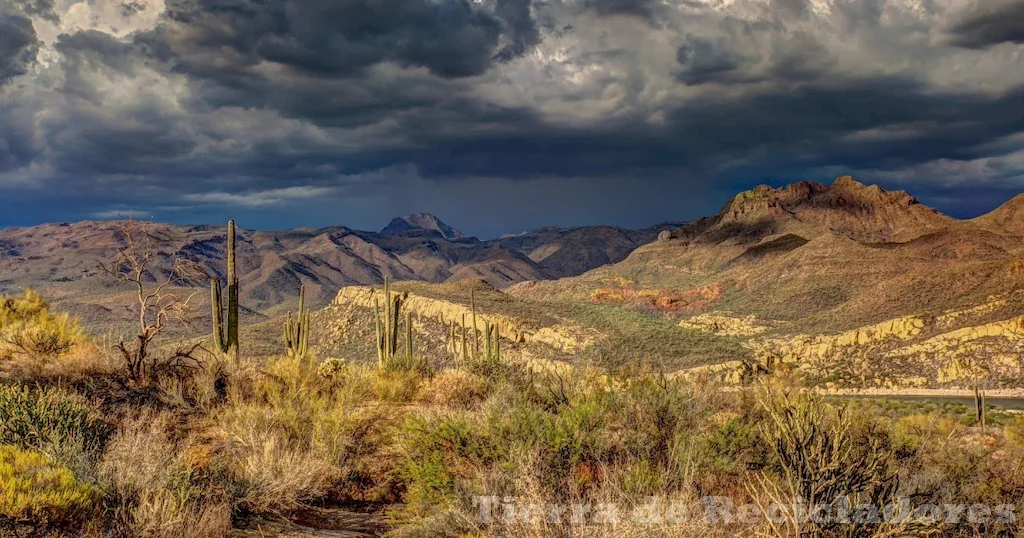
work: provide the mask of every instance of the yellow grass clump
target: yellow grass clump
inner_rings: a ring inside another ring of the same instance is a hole
[[[11,519],[28,521],[38,525],[48,525],[65,523],[84,516],[98,497],[96,489],[76,479],[71,470],[58,464],[39,452],[23,449],[10,445],[0,445],[0,515]]]

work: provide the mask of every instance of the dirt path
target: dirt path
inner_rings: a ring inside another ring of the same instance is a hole
[[[309,508],[298,511],[281,518],[257,518],[241,521],[232,533],[232,538],[372,538],[382,536],[390,528],[380,507],[355,507],[346,509],[332,508]]]
[[[914,397],[925,398],[929,397],[942,398],[973,398],[974,394],[972,389],[935,389],[913,388],[876,388],[854,389],[830,389],[817,388],[817,392],[825,395],[848,396],[873,396]],[[1006,398],[1011,399],[1024,398],[1024,389],[993,389],[985,390],[986,398]]]

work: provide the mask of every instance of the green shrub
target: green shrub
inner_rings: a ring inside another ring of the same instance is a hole
[[[710,463],[707,472],[727,473],[737,475],[746,470],[759,470],[765,465],[768,449],[756,423],[743,416],[735,416],[728,418],[719,426],[702,438],[702,452],[707,455]]]
[[[473,470],[485,468],[504,459],[504,452],[493,443],[487,431],[472,422],[463,413],[428,417],[420,416],[410,416],[404,424],[401,437],[404,459],[396,474],[404,481],[406,488],[404,498],[410,509],[414,512],[454,500],[457,492],[456,487],[458,479],[469,479]]]
[[[98,457],[114,429],[100,414],[80,397],[60,389],[0,386],[0,414],[4,419],[0,424],[0,443],[39,450],[49,453],[63,460],[60,456],[70,449],[77,450],[93,457]]]
[[[91,486],[78,481],[70,470],[53,462],[43,454],[9,445],[0,445],[0,515],[15,520],[26,520],[37,524],[50,525],[69,523],[79,520],[87,513],[97,497],[97,491]]]

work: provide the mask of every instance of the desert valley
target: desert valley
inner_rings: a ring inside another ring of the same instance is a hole
[[[442,336],[469,311],[470,290],[477,290],[479,317],[501,327],[509,356],[528,360],[592,363],[607,367],[646,361],[668,371],[717,372],[728,379],[781,364],[796,368],[816,385],[838,388],[970,388],[979,375],[990,390],[1022,387],[1024,323],[1024,198],[1014,198],[990,213],[971,220],[955,220],[923,205],[906,192],[887,192],[844,175],[830,185],[802,182],[779,188],[761,187],[739,194],[717,214],[686,223],[668,223],[637,231],[614,227],[547,228],[487,241],[467,237],[429,214],[412,215],[394,221],[379,234],[342,228],[239,232],[239,302],[253,352],[273,352],[284,314],[296,307],[300,286],[314,310],[313,348],[322,356],[370,358],[370,310],[387,276],[409,299],[405,302],[426,342],[420,351],[441,362],[452,358],[456,350]],[[116,222],[87,222],[0,230],[0,292],[35,288],[59,310],[78,316],[96,334],[121,329],[134,318],[127,290],[99,270],[123,245]],[[205,277],[191,284],[205,287],[207,276],[225,277],[226,227],[151,225],[161,253],[151,269],[154,283],[170,271],[170,260],[188,260],[200,266]],[[208,309],[195,307],[195,323],[209,325]]]
[[[0,527],[15,533],[103,536],[574,536],[583,531],[599,536],[1020,536],[1021,528],[1013,518],[938,522],[918,517],[862,523],[810,521],[786,511],[780,519],[717,520],[706,517],[707,495],[745,502],[763,516],[770,504],[815,494],[827,507],[851,497],[863,503],[994,503],[1024,492],[1024,288],[1024,196],[969,221],[947,217],[904,192],[890,192],[843,175],[831,184],[804,182],[740,192],[714,216],[639,230],[612,227],[548,228],[481,242],[424,213],[396,219],[379,234],[340,227],[270,232],[219,226],[174,226],[142,221],[92,221],[0,230],[0,287],[7,296],[0,312],[0,464]],[[645,522],[526,516],[512,508],[498,521],[480,515],[481,498],[514,503],[586,503],[640,510],[646,499],[665,499],[703,517]]]
[[[0,538],[1024,538],[1024,0],[0,0]]]

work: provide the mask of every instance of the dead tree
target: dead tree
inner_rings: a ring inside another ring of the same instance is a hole
[[[153,355],[151,348],[156,338],[165,332],[171,323],[187,324],[191,300],[198,292],[185,293],[180,289],[192,285],[203,273],[196,263],[179,257],[171,257],[169,269],[156,266],[167,257],[159,248],[168,241],[154,233],[152,222],[141,222],[130,219],[118,223],[118,232],[123,243],[112,263],[100,263],[100,270],[132,289],[135,301],[131,308],[137,315],[137,334],[127,342],[123,339],[114,346],[124,360],[129,379],[135,382],[142,381],[152,374],[157,366],[173,366],[185,361],[199,362],[192,355],[201,345],[180,348],[166,357],[158,358]]]

